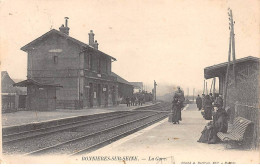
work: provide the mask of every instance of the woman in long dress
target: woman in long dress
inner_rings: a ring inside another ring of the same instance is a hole
[[[205,114],[204,118],[207,120],[212,120],[212,111],[213,107],[212,104],[212,100],[211,100],[209,95],[206,95],[205,97],[204,110]]]
[[[228,129],[228,115],[225,110],[225,109],[221,108],[223,107],[217,104],[218,109],[217,110],[213,117],[213,121],[211,121],[208,123],[207,124],[201,133],[202,133],[200,139],[197,141],[199,142],[211,144],[214,144],[218,142],[219,140],[217,133],[220,132],[226,133]]]
[[[178,123],[179,125],[179,121],[181,118],[180,119],[181,115],[180,117],[181,111],[181,104],[179,100],[177,99],[179,98],[174,97],[173,101],[172,102],[172,110],[170,116],[169,114],[169,118],[168,121],[174,124]]]

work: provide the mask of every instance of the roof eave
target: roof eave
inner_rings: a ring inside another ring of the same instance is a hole
[[[48,84],[40,83],[36,81],[31,79],[28,79],[17,83],[14,83],[13,86],[22,87],[26,87],[31,84],[38,85],[36,86],[43,87],[64,87],[58,84]]]
[[[94,48],[89,45],[86,44],[76,39],[61,32],[55,29],[52,29],[41,36],[32,41],[25,45],[26,46],[21,47],[21,50],[26,52],[28,51],[30,46],[34,44],[36,41],[40,40],[51,33],[55,32],[56,33],[66,38],[67,38],[76,43],[82,47],[86,48],[90,48],[103,54],[104,54],[104,55],[109,57],[115,61],[117,61],[116,58],[113,57],[101,51]]]
[[[211,66],[204,68],[204,78],[207,79],[213,78],[215,77],[219,77],[225,75],[228,64],[228,62],[223,62],[225,63],[222,63]],[[239,59],[236,60],[236,64],[242,63],[250,61],[259,62],[259,58],[254,57],[250,56],[249,56],[247,57],[246,57]],[[233,62],[230,62],[230,66],[233,66]]]

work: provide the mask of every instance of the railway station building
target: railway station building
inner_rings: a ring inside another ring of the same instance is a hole
[[[55,103],[56,108],[72,108],[77,109],[84,108],[97,107],[95,106],[103,107],[115,105],[118,97],[118,85],[117,78],[111,74],[111,70],[112,62],[116,61],[115,58],[99,50],[97,41],[94,38],[94,34],[92,30],[89,33],[89,45],[74,38],[69,35],[70,28],[68,26],[67,18],[64,26],[63,24],[59,29],[59,31],[54,28],[21,48],[21,50],[27,52],[27,77],[30,81],[39,85],[58,85],[62,87],[55,87]],[[32,99],[29,96],[28,99]]]
[[[116,77],[117,81],[118,89],[118,103],[126,103],[126,97],[132,97],[134,92],[134,85],[133,85],[129,82],[115,73],[113,72],[111,72],[112,76]]]
[[[229,74],[227,74],[227,70],[228,62],[223,63],[207,67],[204,70],[204,78],[207,79],[218,77],[219,81],[219,94],[224,95],[225,88],[226,84],[226,75],[229,75],[227,85],[226,107],[230,107],[230,121],[233,122],[234,118],[240,116],[252,121],[254,124],[254,141],[253,143],[255,148],[258,147],[259,141],[259,92],[260,88],[259,81],[259,58],[250,56],[243,58],[235,60],[235,74],[233,68],[233,62],[230,62]]]

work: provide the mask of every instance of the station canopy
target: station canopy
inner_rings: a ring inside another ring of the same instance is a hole
[[[215,65],[204,68],[204,78],[207,79],[208,79],[221,76],[226,74],[227,66],[228,66],[228,62],[224,62],[226,63],[222,63]],[[236,60],[235,63],[238,64],[252,61],[259,62],[259,58],[250,56],[246,57],[239,59]],[[233,61],[231,61],[230,64],[231,67],[233,65]]]
[[[32,79],[28,79],[14,84],[13,85],[13,86],[22,87],[27,87],[29,85],[35,85],[41,87],[64,87],[58,84],[41,83]]]

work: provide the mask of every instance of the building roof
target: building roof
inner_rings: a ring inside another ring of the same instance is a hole
[[[29,79],[13,84],[13,86],[23,87],[27,87],[29,85],[36,85],[40,87],[62,87],[61,85],[57,84],[42,83],[39,82],[32,79]]]
[[[225,63],[222,63],[215,65],[204,68],[204,75],[205,79],[214,78],[212,77],[217,77],[221,74],[225,74],[226,73],[227,65],[228,67],[228,62],[223,62]],[[250,56],[247,57],[241,58],[242,59],[237,59],[235,63],[238,64],[248,62],[258,62],[258,64],[260,59],[256,57]],[[232,62],[231,60],[230,65],[233,65],[233,61]]]
[[[13,94],[14,93],[20,95],[25,95],[27,91],[26,89],[13,87],[13,84],[16,83],[12,80],[7,71],[1,71],[1,93]]]
[[[33,48],[33,46],[37,43],[41,41],[46,37],[54,33],[55,33],[67,39],[72,41],[72,42],[76,43],[84,48],[86,48],[82,50],[84,51],[85,49],[92,49],[94,51],[98,52],[104,55],[109,57],[115,61],[116,61],[116,58],[113,57],[99,50],[98,50],[91,46],[72,37],[55,29],[53,29],[51,30],[39,37],[22,47],[21,50],[25,51],[25,52],[31,48]]]
[[[129,85],[134,86],[132,84],[118,75],[113,72],[111,72],[111,75],[117,78],[117,82]]]

